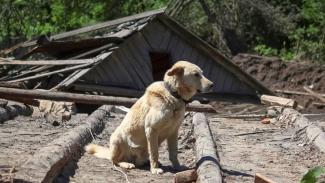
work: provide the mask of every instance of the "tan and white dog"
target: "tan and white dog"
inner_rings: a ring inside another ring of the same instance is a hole
[[[159,167],[158,162],[158,149],[160,144],[167,139],[169,158],[174,168],[179,170],[180,166],[177,156],[178,150],[177,146],[178,132],[180,125],[184,118],[185,108],[185,103],[198,92],[206,92],[213,88],[213,83],[204,76],[202,71],[197,65],[184,61],[178,61],[166,73],[164,77],[164,81],[153,82],[146,90],[145,94],[133,105],[117,129],[113,133],[110,138],[110,147],[107,148],[93,144],[87,145],[84,149],[89,153],[95,155],[96,157],[110,159],[114,164],[124,168],[130,169],[136,166],[141,166],[145,164],[149,156],[151,173],[156,174],[164,173]]]

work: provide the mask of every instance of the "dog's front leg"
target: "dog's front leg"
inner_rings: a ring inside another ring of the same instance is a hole
[[[163,170],[159,168],[158,159],[158,135],[156,130],[150,127],[147,127],[146,130],[146,135],[147,139],[149,156],[151,173],[154,174],[159,174],[163,173]]]
[[[169,159],[172,163],[174,169],[178,170],[180,169],[180,165],[177,157],[178,153],[178,145],[177,141],[178,137],[178,130],[174,130],[176,131],[170,135],[167,139],[168,148],[169,154]]]

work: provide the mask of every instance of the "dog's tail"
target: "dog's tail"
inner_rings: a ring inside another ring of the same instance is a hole
[[[94,144],[90,144],[86,146],[84,147],[86,148],[84,148],[86,152],[95,156],[99,158],[107,159],[111,159],[110,152],[109,148],[108,148]]]

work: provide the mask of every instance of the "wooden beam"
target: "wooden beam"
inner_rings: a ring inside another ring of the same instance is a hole
[[[325,99],[319,94],[315,92],[308,88],[308,87],[305,86],[303,87],[304,89],[305,90],[313,96],[318,99],[324,103],[325,103]]]
[[[16,98],[41,99],[59,101],[67,101],[79,103],[90,104],[99,104],[120,105],[130,107],[139,99],[135,98],[131,98],[117,97],[107,96],[91,95],[71,93],[59,92],[48,91],[40,90],[27,90],[11,88],[6,88],[0,87],[0,97],[6,98],[9,94],[13,99]],[[198,104],[194,104],[190,103],[192,104],[188,104],[186,109],[190,111],[197,111],[204,112],[215,113],[214,108],[210,105]]]
[[[0,65],[27,65],[38,65],[36,66],[49,65],[59,66],[62,65],[74,65],[87,64],[91,64],[96,62],[95,60],[91,59],[85,59],[67,60],[43,60],[33,61],[25,60],[27,61],[15,60],[11,60],[0,58]]]
[[[194,132],[195,144],[195,148],[196,152],[195,153],[197,161],[197,170],[198,178],[197,182],[204,183],[221,183],[223,182],[220,164],[220,161],[217,155],[217,151],[216,150],[215,145],[210,129],[206,116],[202,113],[196,113],[193,117]]]
[[[10,83],[14,83],[24,81],[37,79],[41,78],[55,74],[68,72],[79,69],[88,67],[92,65],[93,64],[82,64],[84,65],[79,65],[75,66],[62,69],[57,70],[50,72],[40,74],[34,75],[36,76],[31,76],[27,77],[14,80],[10,80],[6,82]]]
[[[298,91],[284,90],[273,90],[277,93],[281,93],[295,95],[299,95],[314,96],[312,94],[304,92]],[[319,94],[320,96],[325,97],[325,94]]]
[[[92,63],[84,64],[70,67],[53,71],[51,72],[44,73],[33,76],[31,76],[14,80],[6,81],[9,83],[13,83],[23,81],[36,79],[48,76],[55,74],[61,73],[68,72],[75,70],[82,69],[80,68],[85,68],[91,66],[93,64],[105,59],[112,53],[110,52],[106,53],[104,53],[92,59],[94,62]]]
[[[74,83],[76,84],[72,84],[72,85],[76,91],[96,92],[100,92],[107,95],[121,96],[128,97],[133,97],[137,98],[142,96],[144,93],[144,91],[143,91],[132,89],[123,88],[119,87],[105,86],[90,84],[86,84]]]
[[[54,178],[59,174],[62,169],[68,162],[74,158],[78,157],[78,155],[83,153],[83,146],[92,141],[92,137],[93,135],[101,133],[105,126],[105,120],[101,120],[108,115],[112,107],[110,106],[102,106],[97,110],[90,115],[85,121],[85,123],[78,126],[67,132],[45,146],[33,154],[18,170],[14,178],[16,180],[13,182],[53,182]]]
[[[261,99],[262,104],[271,105],[278,105],[282,106],[295,108],[297,107],[297,103],[296,101],[292,99],[288,99],[286,98],[273,96],[267,95],[263,95],[262,94]]]

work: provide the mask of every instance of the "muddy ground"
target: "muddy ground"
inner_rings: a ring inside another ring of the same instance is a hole
[[[57,179],[56,182],[61,183],[65,182],[86,183],[90,182],[99,183],[118,182],[125,183],[126,180],[123,174],[115,169],[109,160],[100,159],[88,154],[84,154],[80,159],[70,163],[70,164],[61,174]],[[165,173],[161,175],[152,175],[149,169],[149,165],[136,169],[129,170],[119,169],[125,172],[132,183],[145,183],[149,182],[162,183],[173,182],[174,175],[175,171],[172,169],[170,161],[168,159],[168,152],[166,143],[163,143],[159,151],[159,160]],[[188,114],[185,120],[182,124],[179,134],[179,160],[184,169],[195,167],[195,159],[193,149],[194,143],[192,133],[192,122],[191,124],[192,115]],[[104,131],[93,142],[104,146],[109,147],[109,138],[112,132],[113,132],[123,119],[124,115],[116,114],[112,113],[112,117],[106,119],[107,121]]]
[[[314,91],[325,94],[325,65],[320,65],[315,63],[304,61],[306,62],[299,61],[285,62],[279,58],[273,57],[263,57],[254,55],[244,54],[239,54],[232,59],[232,60],[242,69],[255,78],[263,83],[264,85],[273,90],[289,90],[306,92],[303,88],[303,86],[308,86]],[[320,106],[312,103],[314,102],[319,103],[321,102],[314,97],[309,96],[281,94],[281,96],[292,98],[296,99],[300,105],[306,108],[301,112],[324,113],[325,111],[325,106]]]
[[[6,167],[18,167],[34,154],[37,150],[59,137],[65,132],[69,130],[75,126],[82,123],[82,121],[88,115],[82,114],[78,114],[71,117],[73,118],[67,124],[58,126],[54,126],[50,123],[46,121],[46,119],[37,115],[31,116],[19,116],[11,120],[5,121],[4,123],[0,123],[0,175],[6,173],[7,169]],[[0,182],[6,178],[4,177],[0,177]]]
[[[217,145],[217,150],[219,154],[224,175],[225,182],[229,183],[248,182],[254,182],[254,174],[260,173],[277,182],[282,183],[294,183],[298,182],[306,171],[310,168],[317,166],[325,166],[325,153],[319,151],[312,143],[308,141],[303,131],[290,126],[286,129],[280,127],[280,124],[262,124],[259,119],[236,119],[222,118],[210,115],[210,127]],[[317,123],[324,125],[325,121]],[[321,180],[325,182],[325,177]]]

